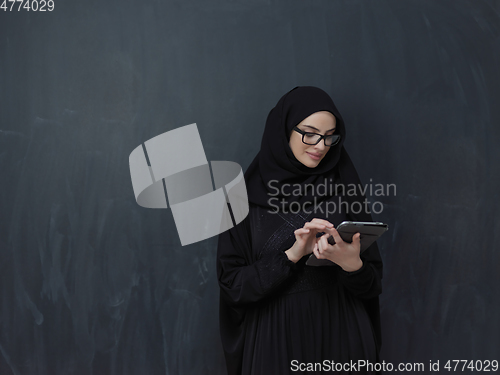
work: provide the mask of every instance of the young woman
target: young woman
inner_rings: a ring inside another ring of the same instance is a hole
[[[361,184],[355,169],[343,145],[346,133],[343,120],[328,94],[317,87],[300,86],[286,93],[268,115],[260,150],[245,174],[250,210],[248,216],[234,228],[219,235],[217,269],[220,292],[220,331],[229,375],[238,374],[278,375],[306,372],[315,366],[312,373],[370,373],[369,368],[361,369],[351,366],[353,362],[364,360],[373,365],[377,362],[381,341],[378,296],[381,292],[382,262],[376,243],[360,254],[359,234],[354,235],[352,243],[343,242],[335,228],[344,220],[372,221],[364,197],[359,190]],[[317,258],[332,260],[331,266],[310,266],[305,264],[312,252]],[[331,235],[336,243],[332,246],[326,239]],[[338,372],[340,362],[343,370]]]

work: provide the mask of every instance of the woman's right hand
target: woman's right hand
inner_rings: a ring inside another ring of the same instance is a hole
[[[294,233],[296,240],[292,247],[285,252],[290,260],[295,263],[300,260],[303,256],[312,253],[317,241],[316,234],[330,229],[334,227],[332,223],[322,219],[314,218],[310,222],[306,222],[303,227],[294,231]]]

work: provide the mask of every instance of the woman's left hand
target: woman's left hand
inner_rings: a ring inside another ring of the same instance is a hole
[[[362,267],[363,263],[360,257],[360,233],[355,234],[352,239],[352,243],[348,243],[342,240],[338,232],[335,228],[327,228],[327,229],[333,237],[335,241],[335,245],[330,245],[327,240],[329,234],[327,233],[319,238],[313,250],[313,251],[317,259],[327,259],[339,265],[345,272],[354,272]]]

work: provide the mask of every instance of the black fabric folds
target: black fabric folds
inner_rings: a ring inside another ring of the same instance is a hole
[[[345,272],[339,266],[323,267],[305,266],[306,257],[297,263],[291,262],[284,252],[292,246],[295,240],[293,232],[315,217],[328,219],[337,226],[342,220],[373,221],[370,213],[366,211],[365,198],[361,192],[361,183],[355,168],[344,146],[346,131],[344,122],[330,96],[318,87],[298,86],[286,93],[268,115],[259,152],[244,174],[250,205],[250,213],[243,221],[233,228],[219,235],[217,258],[217,273],[220,289],[220,307],[219,314],[221,338],[229,374],[294,374],[284,359],[299,358],[309,361],[328,359],[330,354],[341,360],[367,354],[372,359],[375,352],[377,361],[381,343],[381,334],[378,296],[381,292],[382,262],[376,242],[362,253],[363,268],[354,272]],[[318,111],[329,111],[336,117],[337,133],[341,135],[341,142],[330,149],[317,167],[309,168],[296,159],[288,143],[291,130],[305,118]],[[289,203],[298,202],[301,206],[316,199],[316,203],[340,198],[351,206],[357,202],[361,210],[330,218],[313,213],[283,214],[271,214],[270,197],[276,197],[276,187],[285,194],[277,197]],[[293,196],[291,189],[281,188],[284,184],[307,186],[322,184],[326,180],[350,187],[348,195],[343,191],[332,195],[314,196],[315,189],[301,189],[305,194]],[[271,363],[274,368],[263,370],[263,363]],[[299,339],[308,341],[297,346]],[[271,190],[269,181],[274,181]],[[370,339],[375,346],[371,349]]]

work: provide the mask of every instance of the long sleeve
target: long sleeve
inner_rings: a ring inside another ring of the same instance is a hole
[[[266,252],[257,259],[253,259],[249,223],[249,216],[235,227],[219,235],[217,258],[217,272],[219,285],[221,289],[221,295],[230,305],[239,305],[258,301],[269,295],[291,275],[296,268],[295,263],[291,262],[283,251]]]
[[[382,277],[382,263],[376,241],[370,247],[363,252],[360,256],[363,262],[363,266],[359,270],[352,272],[347,272],[339,268],[339,279],[348,291],[354,295],[362,299],[371,299],[381,294],[382,290],[382,285],[381,281]]]

